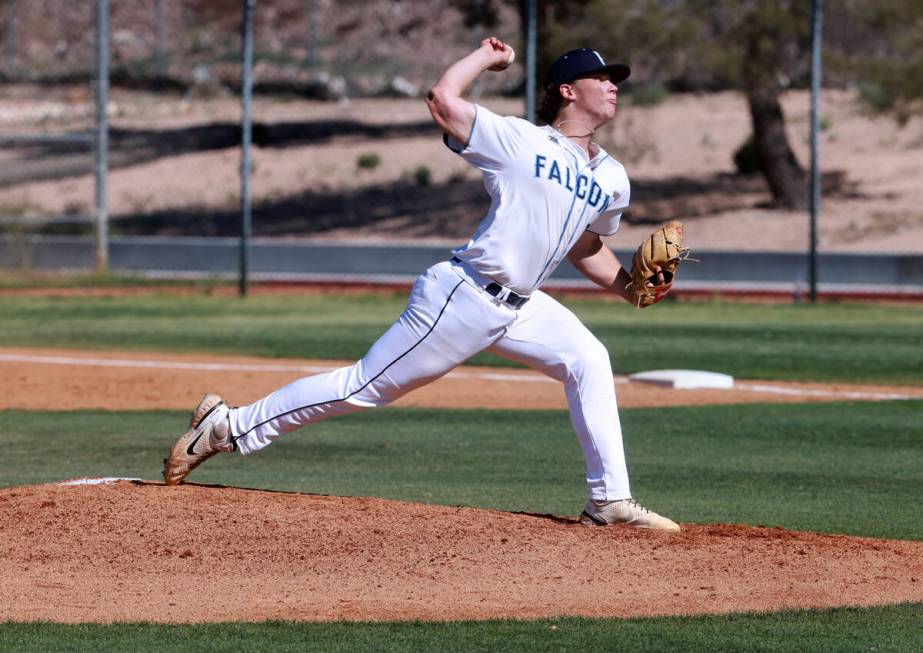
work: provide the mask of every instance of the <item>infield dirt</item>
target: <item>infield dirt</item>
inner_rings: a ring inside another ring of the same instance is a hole
[[[190,410],[205,391],[219,392],[231,405],[243,405],[256,400],[298,378],[334,369],[348,363],[330,360],[283,359],[179,353],[124,352],[0,347],[0,384],[5,408],[32,410],[66,410],[89,409],[128,410],[161,409]],[[863,399],[923,398],[923,388],[913,387],[810,383],[737,381],[733,389],[675,389],[631,381],[622,376],[614,379],[621,408],[738,403],[827,401]],[[504,409],[567,409],[562,385],[530,370],[462,366],[434,383],[411,392],[395,402],[397,406]]]
[[[614,617],[712,613],[806,607],[858,606],[923,600],[923,542],[881,540],[732,525],[688,525],[677,535],[619,527],[597,529],[581,526],[574,518],[419,504],[360,497],[336,497],[190,484],[171,488],[152,481],[90,485],[41,485],[0,489],[0,621],[110,622],[114,621],[201,622],[244,620],[441,620],[567,616]],[[49,396],[57,409],[189,409],[201,392],[214,386],[235,402],[249,401],[291,379],[341,363],[190,355],[1,348],[0,376],[6,408],[49,409]],[[564,408],[562,389],[526,371],[462,367],[456,375],[408,396],[403,405]],[[772,384],[780,392],[672,390],[616,380],[621,406],[844,398],[844,393],[923,395],[923,389]]]

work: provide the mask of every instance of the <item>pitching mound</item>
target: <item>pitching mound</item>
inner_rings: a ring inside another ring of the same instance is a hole
[[[567,518],[417,504],[368,498],[347,498],[189,485],[169,488],[153,482],[122,482],[92,485],[46,485],[0,489],[0,520],[4,535],[0,548],[0,620],[207,622],[237,620],[366,620],[528,618],[567,615],[610,617],[706,613],[923,601],[923,543],[879,540],[726,525],[690,526],[677,535],[624,528],[587,528]]]

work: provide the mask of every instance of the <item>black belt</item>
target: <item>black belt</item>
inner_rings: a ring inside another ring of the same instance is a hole
[[[492,282],[483,289],[489,294],[495,297],[499,297],[504,290],[506,290],[506,297],[500,300],[516,309],[521,308],[530,298],[526,296],[521,296],[505,288],[494,282]]]
[[[507,289],[495,282],[491,282],[483,288],[487,293],[514,308],[519,309],[529,300],[529,296],[521,296]],[[461,263],[461,260],[454,256],[450,260],[456,263]]]

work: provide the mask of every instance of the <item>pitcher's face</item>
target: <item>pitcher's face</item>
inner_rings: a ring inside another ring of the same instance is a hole
[[[615,117],[616,111],[618,87],[610,81],[608,73],[602,72],[581,77],[571,82],[574,94],[573,103],[580,113],[592,118],[597,125],[601,125],[610,121]]]

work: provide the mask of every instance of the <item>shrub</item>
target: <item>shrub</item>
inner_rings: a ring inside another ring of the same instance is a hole
[[[859,98],[863,105],[874,113],[884,113],[894,109],[897,99],[896,95],[880,83],[874,82],[863,82],[858,85],[858,92]]]
[[[360,155],[357,159],[357,166],[359,169],[370,170],[377,168],[381,163],[381,158],[376,152],[368,152]]]
[[[655,106],[666,100],[669,94],[668,90],[663,85],[657,84],[650,84],[631,89],[629,96],[633,104],[639,106]]]
[[[419,165],[412,173],[413,180],[420,186],[428,186],[431,181],[431,171],[426,165]]]

